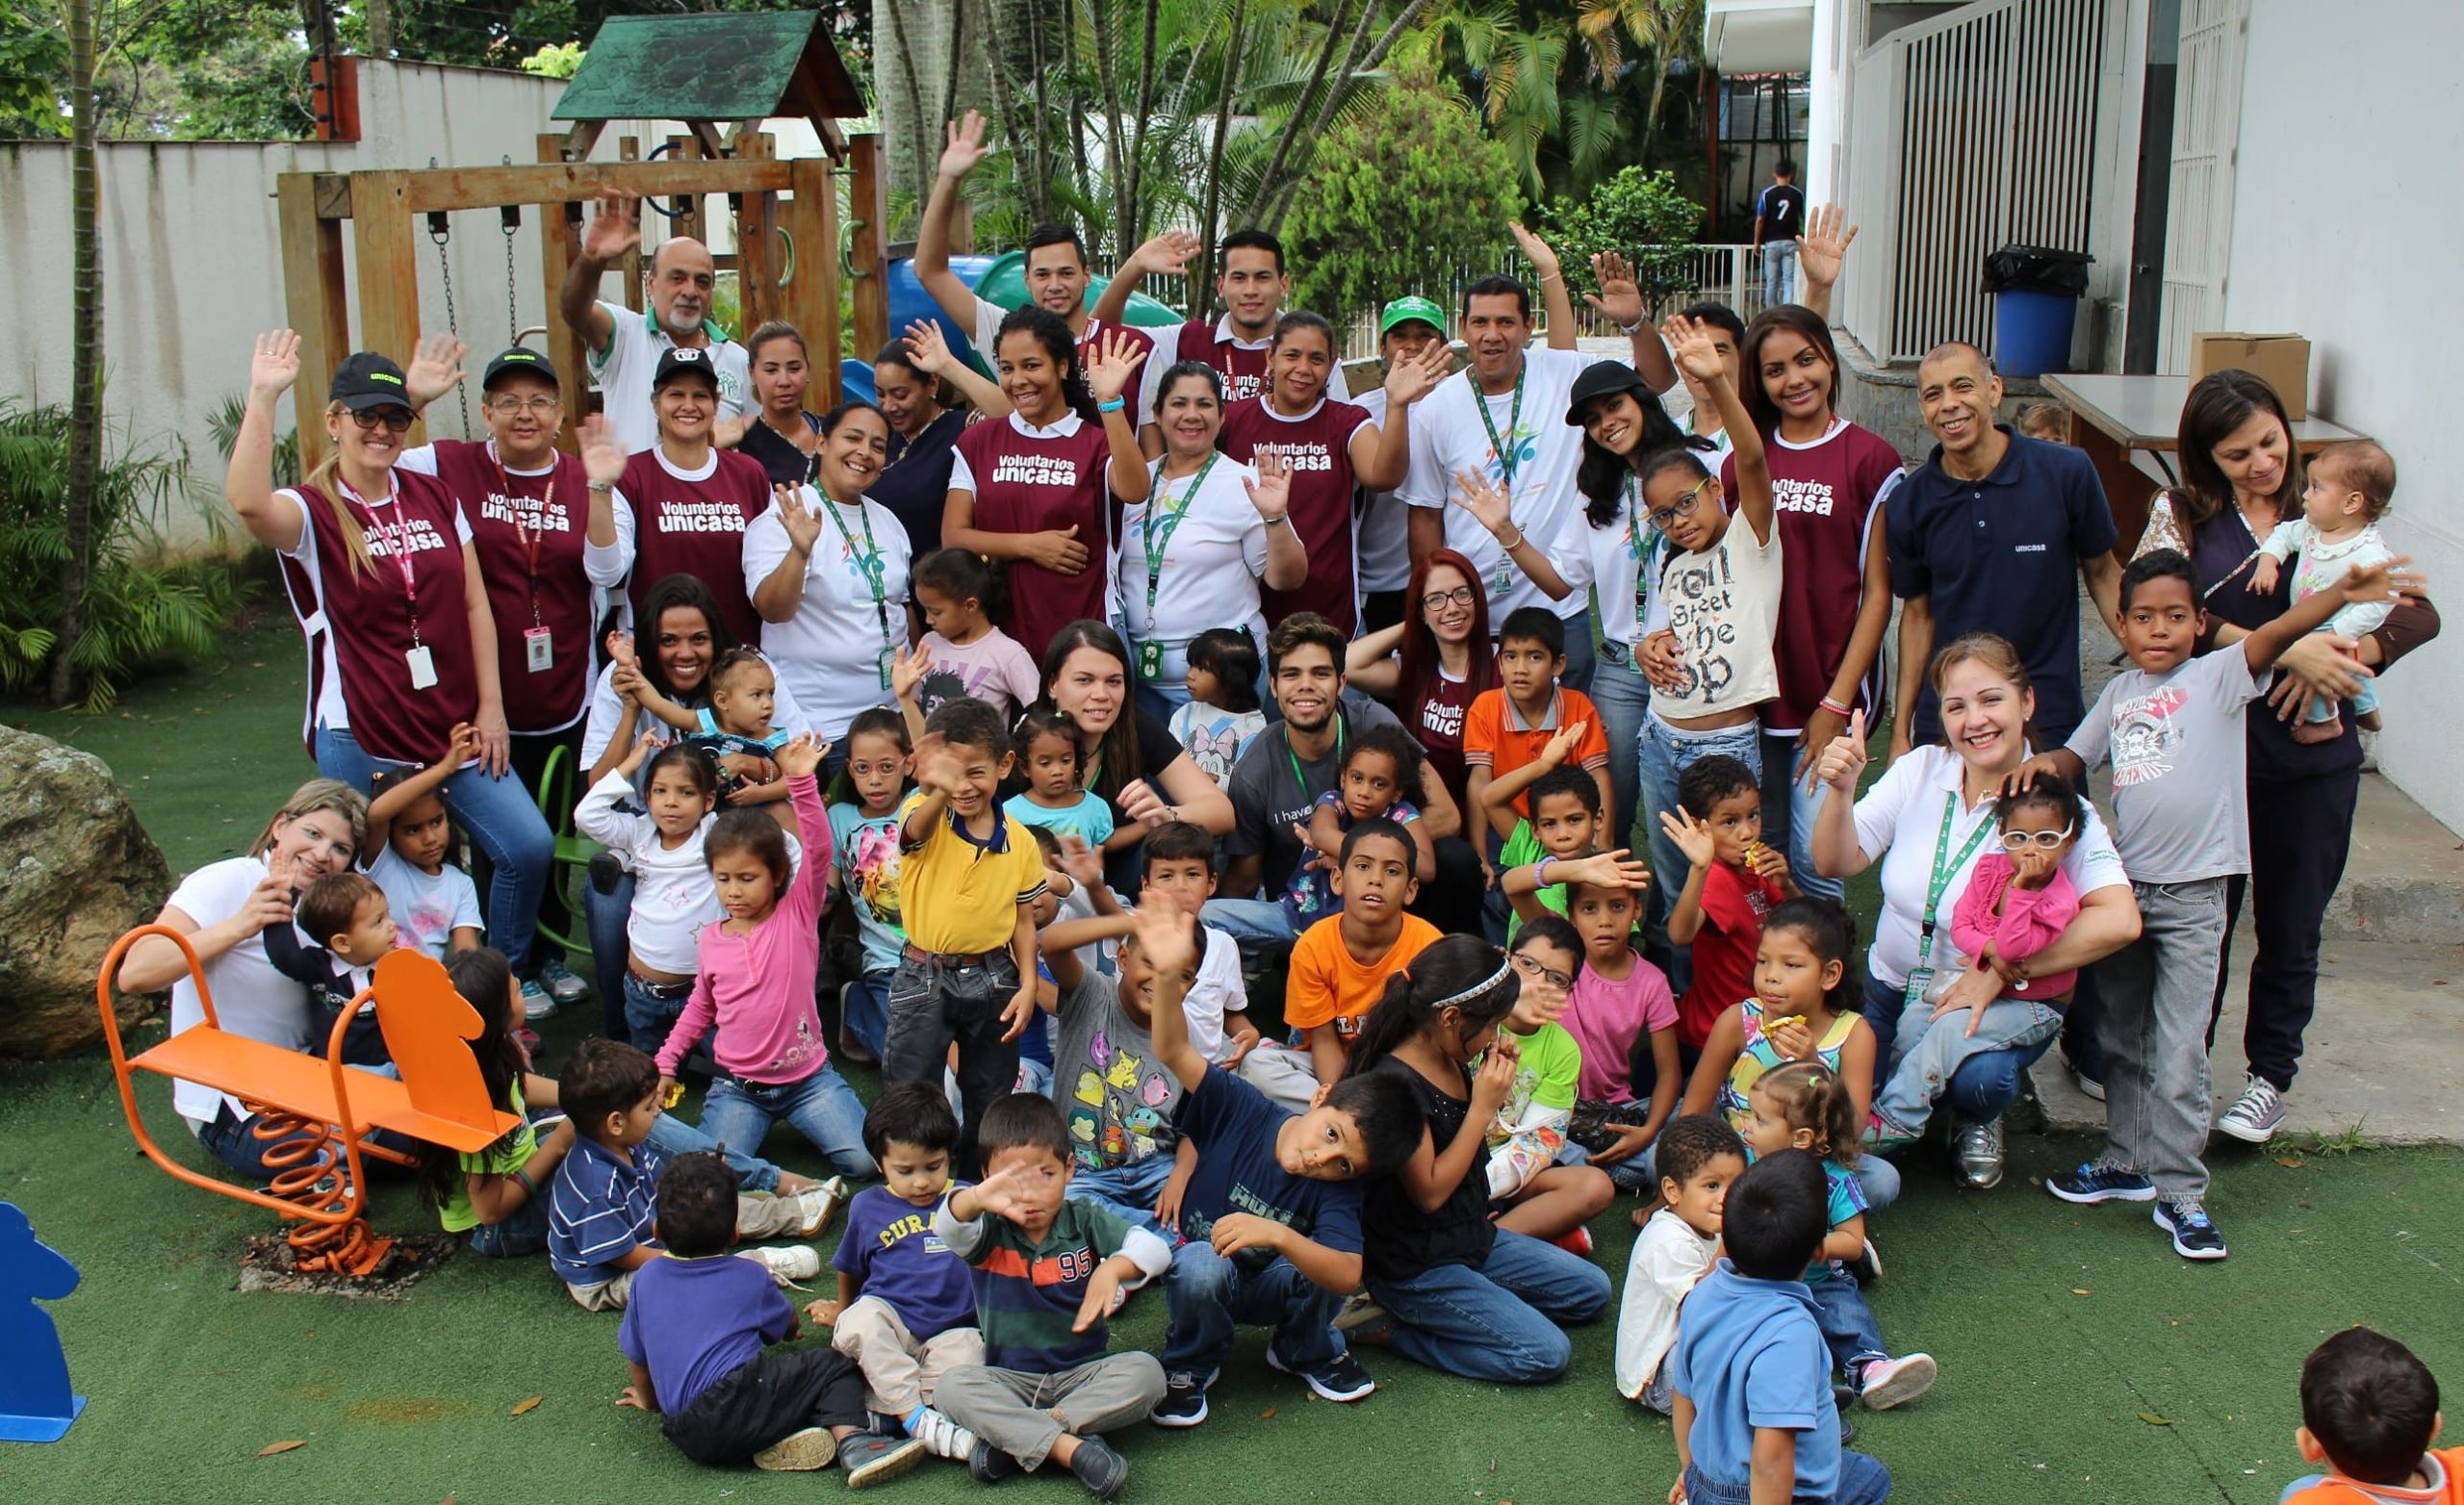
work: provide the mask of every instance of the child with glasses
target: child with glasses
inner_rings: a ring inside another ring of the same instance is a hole
[[[1982,958],[1989,951],[2006,963],[2022,963],[2058,940],[2080,910],[2079,893],[2061,866],[2084,829],[2081,798],[2068,778],[2044,773],[2029,787],[2001,797],[1994,809],[2001,849],[1981,855],[1952,916],[1950,935],[1962,958]],[[1956,958],[1909,1008],[1896,1034],[1890,1077],[1874,1100],[1884,1150],[1921,1137],[1935,1103],[1961,1063],[1979,1054],[2038,1044],[2058,1033],[2078,974],[2073,970],[2030,977],[2023,970],[2005,992],[1961,1029],[1929,1029],[1938,1002],[1960,966]]]

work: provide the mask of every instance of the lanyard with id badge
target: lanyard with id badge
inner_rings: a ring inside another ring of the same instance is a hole
[[[1211,451],[1183,493],[1178,507],[1168,510],[1161,506],[1162,460],[1156,461],[1154,485],[1158,494],[1141,523],[1147,574],[1145,593],[1145,638],[1138,644],[1139,674],[1149,680],[1160,676],[1164,644],[1155,634],[1156,613],[1164,550],[1195,503],[1205,482],[1221,451]],[[1162,524],[1161,537],[1156,530],[1160,513]]]
[[[1910,971],[1903,1002],[1911,1008],[1923,999],[1935,974],[1930,959],[1937,925],[1936,912],[1952,875],[1963,869],[1994,826],[1990,820],[1982,821],[1955,856],[1948,856],[1951,830],[1959,804],[1960,791],[1946,793],[1920,930],[1915,966]]]
[[[824,513],[829,516],[863,577],[877,615],[882,645],[876,659],[881,689],[891,689],[891,662],[895,648],[886,602],[886,568],[870,523],[869,515],[860,498],[855,505],[863,533],[864,547],[860,552],[835,501],[818,491]]]
[[[1511,523],[1517,451],[1511,443],[1519,432],[1519,421],[1528,368],[1527,359],[1518,369],[1505,437],[1502,439],[1490,414],[1487,395],[1481,391],[1476,373],[1468,370],[1464,373],[1474,395],[1475,405],[1500,466],[1502,486],[1506,499],[1508,518]],[[1513,588],[1511,551],[1502,554],[1498,565],[1494,594],[1503,596]]]
[[[533,619],[532,625],[524,631],[526,672],[533,674],[547,673],[553,668],[552,631],[545,625],[540,607],[540,552],[544,543],[545,520],[552,503],[555,481],[552,471],[544,495],[538,499],[534,524],[526,528],[523,522],[522,499],[515,492],[509,473],[499,460],[500,491],[518,540],[524,548],[528,579],[528,597]]]
[[[1634,598],[1635,628],[1632,647],[1639,664],[1643,641],[1649,632],[1648,601],[1653,564],[1658,559],[1661,535],[1645,518],[1642,506],[1642,489],[1638,480],[1629,476],[1624,485],[1630,517],[1629,550],[1635,564]]]
[[[394,522],[379,522],[374,505],[357,497],[368,516],[368,524],[386,544],[387,551],[402,577],[412,643],[405,655],[412,690],[433,689],[438,683],[432,650],[421,641],[416,598],[416,566],[411,551],[412,532],[401,517],[402,502],[398,487],[391,498],[395,508]]]

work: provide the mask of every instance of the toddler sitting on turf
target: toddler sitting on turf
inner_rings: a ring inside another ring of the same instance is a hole
[[[839,1461],[852,1489],[903,1475],[926,1453],[923,1442],[866,1433],[863,1378],[851,1361],[828,1347],[765,1352],[765,1346],[798,1337],[797,1315],[767,1275],[737,1260],[716,1258],[734,1242],[737,1217],[734,1175],[717,1154],[687,1154],[668,1166],[657,1182],[656,1228],[674,1258],[652,1260],[636,1277],[618,1339],[630,1371],[620,1404],[661,1414],[661,1430],[687,1457],[706,1466],[808,1472]]]
[[[2283,1505],[2451,1505],[2464,1498],[2464,1448],[2427,1450],[2441,1429],[2440,1391],[2434,1376],[2405,1345],[2367,1328],[2355,1327],[2335,1334],[2314,1350],[2303,1365],[2300,1380],[2301,1425],[2295,1436],[2302,1459],[2332,1470],[2297,1479],[2282,1494]]]
[[[1664,1361],[1677,1339],[1682,1303],[1711,1268],[1720,1251],[1722,1212],[1728,1190],[1746,1169],[1746,1147],[1737,1133],[1716,1114],[1700,1114],[1673,1120],[1658,1137],[1656,1158],[1664,1205],[1651,1213],[1630,1258],[1616,1338],[1615,1382],[1620,1393],[1664,1415],[1670,1412],[1674,1396],[1670,1366]]]

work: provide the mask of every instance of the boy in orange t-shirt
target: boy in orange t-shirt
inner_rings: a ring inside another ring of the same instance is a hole
[[[1561,688],[1557,682],[1565,665],[1565,622],[1545,608],[1525,607],[1509,614],[1501,627],[1497,656],[1501,686],[1476,696],[1465,715],[1462,742],[1470,797],[1501,840],[1512,836],[1519,820],[1529,817],[1527,789],[1543,775],[1568,763],[1592,773],[1599,785],[1603,808],[1613,808],[1606,741],[1595,703],[1580,691]],[[1605,849],[1612,845],[1604,829],[1595,834],[1594,844]]]
[[[2356,1327],[2334,1334],[2308,1356],[2299,1378],[2303,1423],[2295,1436],[2302,1459],[2332,1470],[2296,1480],[2284,1492],[2285,1505],[2451,1505],[2464,1500],[2464,1448],[2430,1451],[2441,1423],[2439,1387],[2427,1367],[2403,1344],[2369,1329]]]
[[[1380,817],[1357,820],[1345,836],[1331,885],[1344,909],[1311,926],[1293,946],[1285,997],[1285,1021],[1300,1036],[1297,1044],[1255,1048],[1240,1064],[1241,1076],[1295,1114],[1308,1111],[1321,1084],[1338,1081],[1359,1022],[1384,994],[1386,982],[1441,934],[1433,925],[1404,910],[1417,892],[1415,845],[1400,826]]]

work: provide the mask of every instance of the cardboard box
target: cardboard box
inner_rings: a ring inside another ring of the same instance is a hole
[[[2260,376],[2275,390],[2292,421],[2307,417],[2307,380],[2311,344],[2303,337],[2290,333],[2214,332],[2194,334],[2189,373],[2193,382],[2218,370],[2245,370]]]

